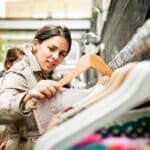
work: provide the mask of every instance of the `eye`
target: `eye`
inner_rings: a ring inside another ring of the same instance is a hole
[[[48,48],[51,52],[55,51],[55,48],[53,47],[48,47]]]
[[[62,51],[62,53],[61,51],[59,55],[63,57],[64,57],[68,54],[66,52]]]

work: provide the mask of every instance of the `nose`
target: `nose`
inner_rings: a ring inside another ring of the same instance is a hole
[[[59,53],[60,52],[56,51],[54,52],[53,52],[51,56],[52,56],[53,59],[58,59],[59,57]]]

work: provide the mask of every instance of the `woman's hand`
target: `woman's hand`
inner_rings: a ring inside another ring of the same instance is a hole
[[[28,96],[32,98],[38,99],[39,100],[43,100],[47,98],[50,98],[56,95],[57,92],[61,91],[61,87],[59,86],[58,82],[50,80],[40,80],[42,81],[38,82],[36,86],[28,92]]]
[[[48,99],[56,95],[58,93],[56,92],[61,92],[62,90],[63,89],[59,86],[58,82],[51,80],[42,80],[38,82],[35,87],[30,90],[26,95],[23,100],[25,110],[26,109],[30,108],[34,108],[33,105],[35,105],[35,101],[32,100],[36,100],[37,102],[37,100],[41,101],[47,99],[48,97]]]

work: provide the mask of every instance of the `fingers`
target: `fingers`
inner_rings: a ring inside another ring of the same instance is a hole
[[[52,86],[50,87],[48,87],[48,91],[49,93],[47,94],[50,94],[49,97],[55,96],[57,92],[58,91],[56,87]]]
[[[31,99],[29,100],[25,103],[24,109],[25,107],[26,111],[28,109],[35,109],[36,107],[36,102]]]
[[[57,91],[61,91],[62,89],[62,88],[59,84],[58,82],[49,80],[48,81],[47,83],[50,88],[53,87],[50,85],[54,85],[53,86],[56,90]],[[52,88],[52,90],[53,90],[53,89]]]
[[[59,86],[58,82],[53,81],[49,80],[43,80],[39,82],[34,88],[29,91],[30,95],[30,97],[33,97],[39,100],[44,100],[48,98],[50,98],[54,96],[59,92],[60,92],[62,88]]]

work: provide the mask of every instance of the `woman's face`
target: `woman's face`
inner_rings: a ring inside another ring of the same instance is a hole
[[[67,41],[64,37],[60,36],[55,36],[53,37],[43,41],[41,44],[38,40],[34,39],[32,43],[33,45],[33,50],[35,51],[35,55],[39,63],[41,68],[43,71],[48,73],[54,70],[64,59],[68,52],[69,45]]]

